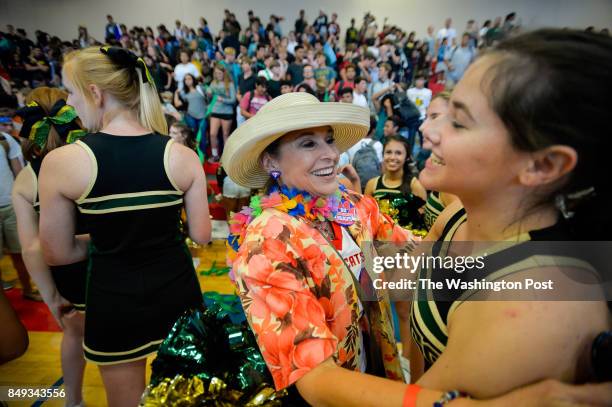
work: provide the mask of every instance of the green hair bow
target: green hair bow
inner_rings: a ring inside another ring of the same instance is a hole
[[[65,104],[65,100],[59,100],[54,106],[51,112],[52,116],[46,116],[34,123],[31,128],[28,139],[32,141],[42,149],[46,144],[52,124],[63,139],[65,134],[66,143],[72,143],[88,133],[84,130],[80,129],[74,122],[78,117],[77,113],[73,107]]]

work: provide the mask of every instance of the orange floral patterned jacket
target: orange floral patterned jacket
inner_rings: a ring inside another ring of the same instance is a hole
[[[338,366],[358,371],[361,353],[365,351],[359,338],[360,318],[358,295],[351,272],[338,252],[320,233],[306,221],[275,209],[266,209],[247,226],[244,239],[232,264],[238,290],[247,319],[257,339],[258,344],[278,390],[288,387],[331,356]],[[365,257],[376,255],[373,244],[363,246],[364,242],[382,241],[405,242],[411,238],[411,233],[394,224],[390,218],[380,213],[376,201],[372,198],[345,191],[344,197],[354,203],[359,219],[348,228],[351,235],[364,252]],[[380,298],[379,302],[372,302],[367,317],[372,336],[378,343],[386,377],[395,380],[403,380],[393,329],[390,306],[387,298]],[[379,277],[368,271],[372,279]]]

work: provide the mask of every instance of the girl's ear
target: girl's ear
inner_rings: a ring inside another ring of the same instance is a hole
[[[102,108],[104,104],[104,95],[100,88],[96,85],[91,83],[88,87],[88,88],[92,95],[92,98],[94,102],[96,108]]]
[[[560,179],[568,174],[575,168],[577,161],[577,151],[571,147],[563,145],[553,145],[531,154],[531,158],[527,161],[527,165],[519,173],[519,179],[521,183],[526,186],[538,186],[550,184],[560,180]]]

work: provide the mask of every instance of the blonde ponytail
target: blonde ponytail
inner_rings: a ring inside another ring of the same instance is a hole
[[[74,51],[65,56],[64,73],[89,103],[93,103],[93,98],[88,86],[94,84],[104,91],[108,93],[123,106],[137,115],[140,124],[151,131],[165,135],[169,134],[161,104],[155,85],[147,80],[143,81],[143,73],[139,67],[117,65],[97,47],[91,47],[85,49]]]
[[[163,135],[168,135],[168,130],[167,121],[166,121],[155,84],[152,82],[145,81],[143,82],[141,69],[137,69],[140,96],[139,111],[138,117],[141,125]]]

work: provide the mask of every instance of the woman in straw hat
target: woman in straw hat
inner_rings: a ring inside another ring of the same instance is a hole
[[[390,219],[379,213],[376,201],[339,187],[336,169],[340,155],[367,134],[370,122],[368,109],[350,104],[319,102],[316,97],[307,93],[290,93],[272,100],[230,136],[222,158],[228,176],[245,187],[266,189],[266,195],[253,198],[250,207],[235,215],[231,223],[230,246],[238,251],[230,257],[245,312],[258,339],[260,347],[278,389],[287,387],[333,356],[336,365],[402,381],[403,377],[393,333],[389,303],[385,298],[378,299],[371,288],[374,275],[365,268],[365,258],[376,255],[371,245],[367,250],[365,243],[376,239],[403,242],[411,239],[411,233],[394,225]]]
[[[264,106],[255,117],[234,132],[221,159],[228,174],[236,182],[246,187],[264,188],[264,195],[253,198],[250,207],[235,215],[230,225],[230,237],[232,272],[246,315],[275,384],[276,390],[295,387],[307,403],[314,405],[341,406],[410,406],[443,405],[462,394],[451,389],[461,387],[459,378],[481,377],[469,371],[449,377],[444,376],[438,364],[434,373],[423,376],[417,385],[404,385],[390,322],[388,300],[372,289],[373,274],[366,267],[377,253],[370,241],[408,242],[412,239],[410,233],[394,225],[389,218],[381,214],[374,200],[339,188],[336,178],[336,166],[339,155],[367,133],[369,125],[369,113],[367,109],[353,105],[320,102],[313,96],[303,92],[279,96]],[[604,406],[611,388],[610,384],[579,386],[570,386],[554,381],[545,381],[529,386],[526,381],[512,387],[515,378],[508,378],[504,391],[476,386],[475,397],[484,398],[505,394],[498,399],[502,405],[559,405],[559,399],[571,405],[580,403]],[[490,346],[493,353],[506,352],[493,342]],[[463,397],[461,403],[471,404],[470,399]],[[563,379],[551,373],[552,378]]]

